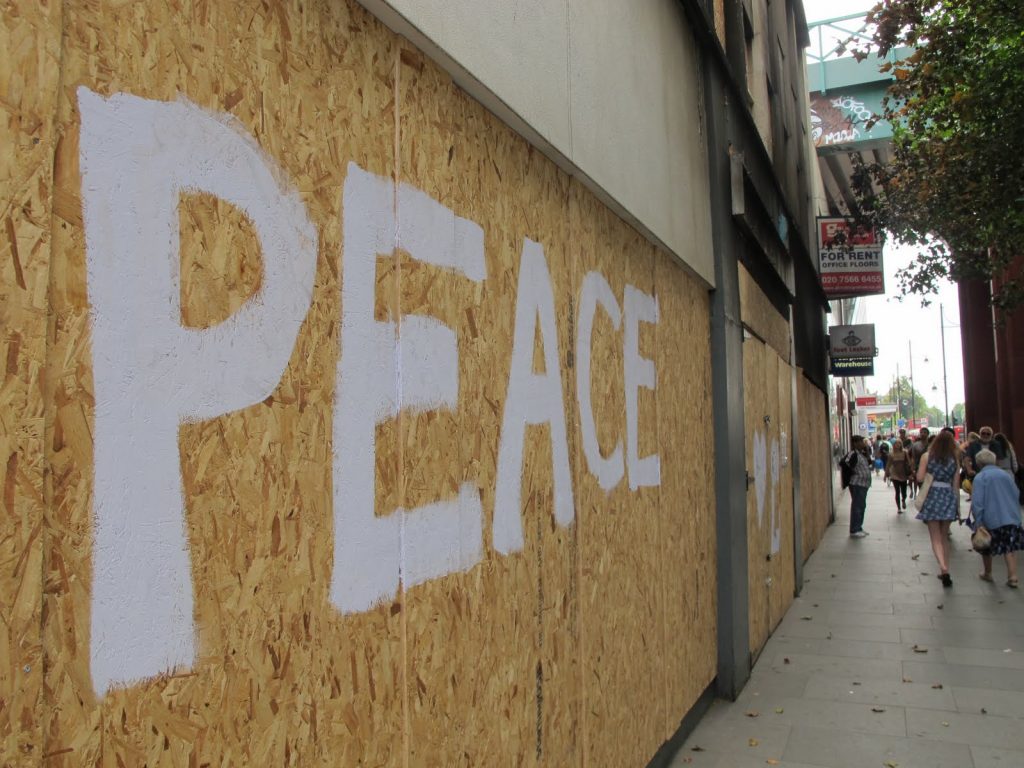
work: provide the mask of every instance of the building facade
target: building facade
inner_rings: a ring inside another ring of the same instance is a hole
[[[663,763],[713,695],[734,696],[801,583],[800,569],[831,519],[825,316],[811,245],[816,187],[803,58],[807,32],[800,0],[470,2],[466,0],[144,4],[14,1],[3,19],[0,180],[7,205],[0,271],[5,369],[0,405],[6,475],[0,557],[0,602],[8,606],[0,640],[0,764],[488,765],[504,755],[517,764],[638,766]]]

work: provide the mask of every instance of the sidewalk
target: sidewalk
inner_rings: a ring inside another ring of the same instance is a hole
[[[849,494],[841,495],[836,522],[805,566],[805,587],[765,647],[742,694],[735,704],[716,700],[671,765],[675,768],[822,768],[1019,768],[1024,765],[1024,590],[1007,589],[1001,556],[994,565],[995,585],[978,580],[981,558],[970,549],[968,528],[953,525],[952,588],[943,590],[924,524],[914,519],[914,508],[897,517],[891,489],[877,476],[868,495],[864,540],[848,538]]]

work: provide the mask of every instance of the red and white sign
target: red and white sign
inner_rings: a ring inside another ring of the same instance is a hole
[[[848,220],[842,217],[818,218],[818,239],[820,278],[823,290],[829,299],[880,294],[885,293],[882,253],[882,243],[875,230],[865,231],[852,231]]]
[[[877,400],[877,396],[865,396],[863,397],[856,397],[856,404],[858,407],[869,406],[874,406],[878,404]]]

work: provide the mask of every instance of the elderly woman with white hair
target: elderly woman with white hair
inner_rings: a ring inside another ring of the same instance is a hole
[[[983,580],[992,582],[992,560],[994,555],[1004,554],[1007,570],[1007,586],[1017,588],[1018,582],[1015,552],[1024,549],[1024,529],[1021,525],[1021,510],[1018,490],[1012,478],[996,466],[997,457],[993,451],[982,450],[974,457],[979,470],[975,476],[971,504],[973,522],[969,522],[973,531],[984,525],[991,535],[991,545],[988,552],[982,553],[984,571],[978,575]]]

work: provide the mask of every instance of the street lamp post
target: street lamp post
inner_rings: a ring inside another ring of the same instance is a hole
[[[916,409],[916,388],[914,382],[913,366],[912,343],[909,339],[908,342],[908,353],[910,364],[911,402],[912,400],[912,421],[916,427],[917,418]]]
[[[944,321],[943,307],[940,303],[940,328],[943,368],[944,411],[945,426],[950,426],[950,418],[948,400],[948,389],[947,378],[946,357],[944,335],[945,326]]]

